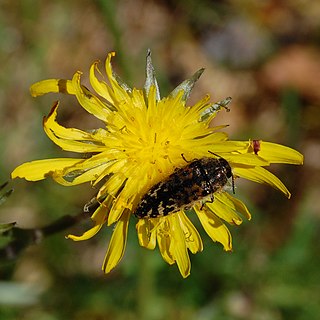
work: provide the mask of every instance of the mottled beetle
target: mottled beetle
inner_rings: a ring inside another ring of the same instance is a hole
[[[229,178],[233,177],[231,168],[228,162],[223,158],[213,158],[205,157],[190,162],[184,167],[177,169],[166,179],[156,184],[143,196],[134,213],[137,218],[153,218],[165,216],[183,209],[191,208],[194,204],[206,198],[211,196],[211,203],[213,200],[213,194],[225,186]]]

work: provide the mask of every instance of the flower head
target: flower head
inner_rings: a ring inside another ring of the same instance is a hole
[[[143,89],[130,88],[112,70],[111,59],[116,53],[109,53],[105,63],[107,82],[98,68],[98,62],[94,62],[90,69],[90,83],[94,91],[90,91],[81,84],[81,72],[76,72],[71,80],[53,79],[41,81],[32,85],[30,94],[37,96],[51,92],[59,92],[75,95],[80,105],[90,113],[102,121],[103,126],[93,131],[85,131],[73,128],[66,128],[57,123],[56,119],[59,102],[55,103],[50,113],[43,121],[44,130],[50,139],[64,150],[85,154],[84,158],[62,158],[38,160],[22,164],[11,173],[13,178],[20,177],[31,181],[35,181],[50,177],[62,185],[69,186],[89,182],[94,186],[101,185],[96,197],[99,205],[92,215],[94,226],[79,236],[71,235],[67,236],[75,241],[88,239],[95,235],[103,225],[115,225],[103,266],[105,273],[109,272],[118,264],[125,250],[129,220],[144,196],[151,188],[172,176],[177,168],[183,168],[196,159],[209,158],[224,158],[231,166],[234,178],[240,177],[261,183],[266,183],[281,191],[289,198],[291,194],[280,180],[264,168],[272,163],[302,164],[304,158],[299,152],[284,146],[259,140],[237,141],[230,141],[226,133],[221,131],[225,126],[210,126],[212,121],[220,110],[226,109],[231,98],[212,104],[208,95],[193,105],[187,105],[187,100],[194,85],[202,73],[201,69],[173,90],[169,96],[161,98],[152,63],[150,51],[148,51],[146,66],[146,81]],[[209,197],[199,197],[199,201],[192,201],[189,206],[178,208],[174,213],[163,216],[141,218],[136,220],[136,228],[140,245],[153,250],[157,244],[164,260],[170,264],[176,263],[183,277],[187,277],[190,272],[190,263],[188,251],[195,253],[203,250],[202,241],[197,230],[188,218],[186,211],[190,209],[197,215],[203,227],[212,240],[221,243],[226,251],[232,250],[232,239],[226,224],[241,225],[243,217],[250,220],[250,214],[245,205],[222,187]]]

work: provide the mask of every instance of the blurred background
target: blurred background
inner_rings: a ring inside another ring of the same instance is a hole
[[[0,259],[0,319],[52,320],[61,319],[183,319],[218,320],[241,319],[264,320],[311,320],[320,318],[320,267],[319,221],[320,115],[320,2],[311,0],[231,0],[227,1],[193,0],[95,0],[45,1],[37,0],[11,1],[0,0],[0,183],[7,181],[12,170],[22,162],[50,157],[69,156],[50,141],[42,130],[42,119],[57,98],[61,101],[59,121],[66,126],[87,129],[95,128],[98,122],[84,112],[72,96],[49,95],[35,99],[29,95],[29,86],[34,82],[49,78],[71,78],[76,70],[84,71],[83,82],[88,84],[89,67],[96,58],[103,61],[110,50],[118,53],[113,62],[114,68],[128,84],[141,88],[144,83],[145,56],[147,48],[152,48],[154,65],[163,96],[201,67],[206,69],[194,90],[190,100],[191,104],[208,92],[215,102],[232,95],[231,113],[220,112],[215,124],[229,124],[227,131],[233,140],[261,139],[293,147],[305,155],[305,166],[280,165],[269,168],[282,179],[292,193],[291,200],[267,186],[237,180],[236,195],[246,203],[253,216],[250,222],[244,222],[241,227],[229,226],[233,236],[233,253],[225,253],[220,245],[213,243],[199,226],[204,243],[205,251],[192,257],[192,273],[186,280],[182,279],[176,266],[169,267],[162,259],[158,250],[150,251],[139,247],[133,222],[131,223],[126,254],[118,267],[109,276],[102,273],[101,266],[112,230],[105,227],[94,239],[78,243],[64,239],[67,233],[79,234],[91,224],[87,221],[46,238],[40,244],[28,246],[16,259]],[[14,187],[15,191],[0,208],[0,223],[16,222],[20,228],[42,227],[65,215],[77,215],[94,194],[89,185],[65,188],[49,180],[34,183],[18,180],[11,182],[7,189]],[[10,235],[1,237],[1,248],[10,240]]]

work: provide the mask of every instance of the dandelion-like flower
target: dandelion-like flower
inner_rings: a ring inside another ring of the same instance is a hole
[[[85,131],[73,128],[66,128],[57,123],[56,119],[59,102],[55,103],[50,113],[43,121],[44,130],[50,139],[64,150],[85,154],[84,158],[62,158],[38,160],[25,163],[17,167],[12,173],[13,178],[19,177],[31,181],[35,181],[51,177],[60,184],[68,186],[89,182],[94,186],[101,185],[96,197],[99,205],[92,215],[93,227],[79,236],[73,235],[67,236],[75,241],[88,239],[95,235],[104,225],[115,225],[102,268],[108,274],[120,261],[125,251],[129,221],[148,191],[197,159],[223,159],[231,166],[233,178],[241,177],[255,182],[268,184],[282,192],[289,198],[290,194],[284,184],[274,175],[264,168],[272,163],[302,164],[304,158],[299,152],[281,145],[259,140],[237,141],[230,141],[226,133],[221,131],[225,126],[210,126],[212,121],[220,110],[227,109],[230,98],[213,104],[208,95],[190,107],[186,102],[195,83],[202,73],[203,68],[178,86],[167,97],[161,98],[152,63],[150,50],[148,51],[146,65],[146,81],[143,89],[130,88],[112,71],[111,60],[115,53],[109,53],[105,62],[107,82],[98,68],[98,62],[94,62],[90,69],[90,82],[95,94],[81,84],[81,72],[76,72],[71,80],[53,79],[41,81],[32,85],[30,94],[37,96],[51,92],[75,95],[81,106],[87,111],[102,121],[103,126],[93,131]],[[197,230],[187,216],[193,211],[197,215],[204,229],[214,242],[220,242],[226,251],[232,250],[232,238],[226,224],[240,225],[243,218],[250,219],[250,214],[244,203],[228,193],[222,185],[214,194],[194,200],[196,195],[192,190],[188,191],[193,198],[189,206],[182,206],[165,215],[160,211],[152,217],[148,214],[143,218],[135,218],[137,233],[140,245],[153,250],[157,244],[164,260],[170,264],[177,263],[181,276],[186,277],[190,274],[190,261],[188,251],[195,253],[203,250],[203,243]],[[163,209],[167,202],[156,198],[162,196],[154,191],[151,198]]]

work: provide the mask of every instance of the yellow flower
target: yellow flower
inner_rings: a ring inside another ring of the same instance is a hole
[[[264,168],[272,163],[302,164],[303,156],[298,152],[285,146],[257,140],[241,141],[229,141],[226,133],[221,131],[225,126],[212,127],[210,124],[220,110],[226,109],[231,98],[212,104],[208,95],[194,105],[188,106],[186,102],[195,83],[202,73],[203,68],[181,84],[167,97],[161,99],[152,64],[150,51],[148,51],[146,65],[146,80],[144,89],[129,88],[112,70],[111,59],[116,53],[108,54],[105,65],[108,83],[98,68],[98,62],[94,62],[90,70],[90,82],[95,94],[81,84],[81,72],[76,72],[71,80],[53,79],[41,81],[32,85],[31,92],[34,97],[51,92],[59,92],[75,95],[81,106],[90,113],[102,121],[103,126],[93,131],[84,131],[59,125],[56,120],[59,103],[55,103],[51,111],[43,123],[44,129],[49,138],[64,150],[86,154],[84,158],[62,158],[38,160],[22,164],[12,172],[12,178],[20,177],[34,182],[50,176],[61,185],[70,186],[88,182],[95,186],[102,183],[96,198],[100,204],[91,217],[95,225],[80,236],[71,235],[67,236],[75,241],[88,239],[95,235],[105,223],[109,226],[116,223],[103,265],[103,270],[108,273],[117,265],[125,251],[129,220],[142,198],[152,186],[166,179],[178,168],[187,167],[187,162],[205,157],[214,158],[221,157],[228,161],[232,169],[233,176],[271,185],[290,197],[290,193],[280,180]],[[202,241],[197,230],[187,216],[184,206],[177,212],[164,216],[136,220],[136,227],[140,245],[149,249],[154,249],[157,243],[163,259],[170,264],[176,263],[183,277],[190,275],[190,263],[188,251],[195,253],[203,250]],[[214,200],[204,203],[203,199],[192,203],[192,211],[196,213],[203,227],[212,240],[221,243],[226,251],[232,250],[232,239],[226,224],[240,225],[243,217],[250,219],[250,213],[242,202],[222,189],[214,194]]]

